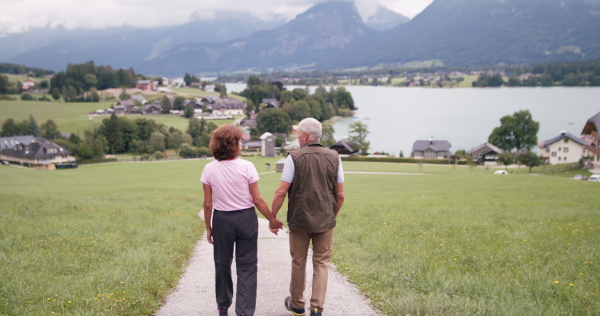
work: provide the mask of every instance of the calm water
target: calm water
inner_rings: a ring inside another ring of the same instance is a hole
[[[493,128],[500,125],[500,118],[520,110],[530,110],[534,120],[541,123],[537,141],[542,141],[559,135],[562,129],[579,136],[588,119],[600,111],[600,88],[565,88],[561,87],[547,88],[444,89],[375,87],[365,86],[348,86],[347,90],[351,92],[357,106],[356,119],[346,119],[334,122],[335,134],[337,140],[348,137],[348,125],[355,120],[359,120],[368,125],[370,131],[368,139],[371,143],[370,152],[383,151],[397,155],[403,150],[404,156],[410,156],[412,145],[416,140],[428,140],[432,135],[435,140],[447,140],[452,144],[451,151],[462,149],[468,150],[485,142]],[[228,84],[228,91],[242,91],[245,84]]]

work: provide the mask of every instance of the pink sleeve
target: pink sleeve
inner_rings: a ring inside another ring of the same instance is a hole
[[[208,165],[206,165],[201,175],[200,181],[205,184],[210,185],[210,179],[209,181],[210,174],[209,169],[210,169]]]
[[[248,183],[251,184],[257,182],[260,178],[254,164],[250,163],[248,165],[248,169],[247,173]]]

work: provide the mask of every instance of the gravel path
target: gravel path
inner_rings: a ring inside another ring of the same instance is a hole
[[[282,230],[277,237],[268,230],[268,223],[265,219],[259,218],[258,263],[258,290],[256,316],[288,316],[292,314],[283,307],[284,298],[289,295],[289,283],[291,267],[288,234]],[[192,257],[174,292],[169,295],[165,303],[157,312],[156,316],[168,316],[217,315],[214,287],[214,273],[213,246],[207,242],[204,235],[196,246]],[[379,315],[372,307],[367,299],[361,295],[356,288],[337,272],[332,264],[330,268],[327,296],[325,306],[324,315],[358,315],[375,316]],[[307,288],[305,295],[307,302],[307,310],[310,297],[312,275],[312,265],[307,263]],[[234,301],[230,309],[230,315],[235,315],[235,292]],[[232,268],[235,288],[235,263]],[[312,262],[310,251],[308,262]]]

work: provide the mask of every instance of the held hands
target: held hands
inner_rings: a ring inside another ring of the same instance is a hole
[[[272,221],[270,221],[269,226],[270,231],[276,235],[277,235],[279,230],[283,228],[283,223],[278,219],[276,218]]]

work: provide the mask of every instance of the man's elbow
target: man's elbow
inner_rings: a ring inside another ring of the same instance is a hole
[[[275,191],[275,195],[274,198],[277,199],[285,199],[285,197],[287,193],[288,192],[280,189],[278,189]]]
[[[337,199],[339,202],[343,202],[345,198],[345,196],[344,192],[338,192],[337,195]]]

